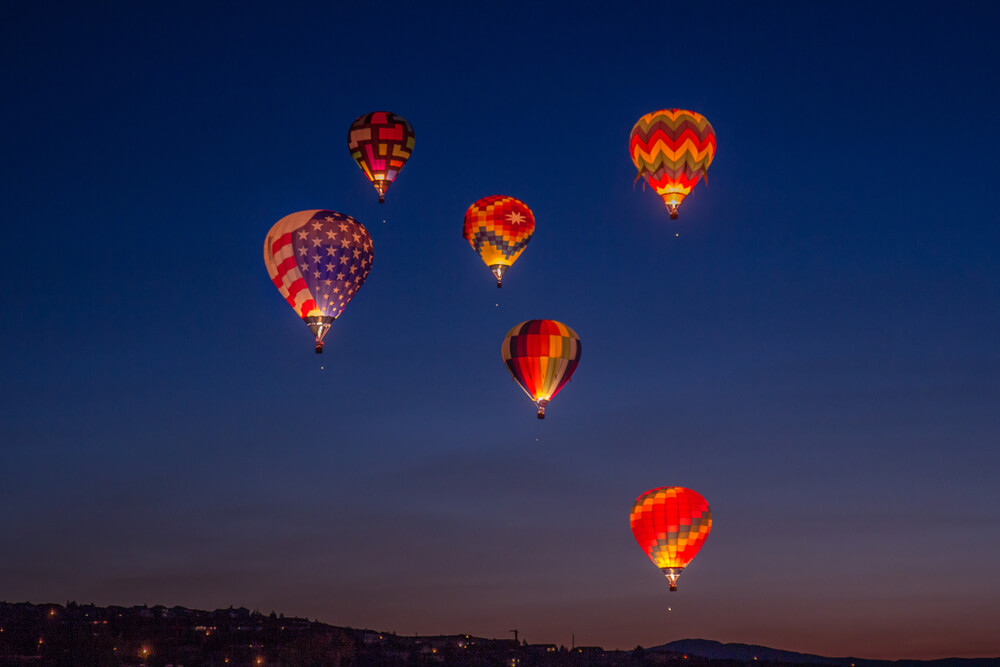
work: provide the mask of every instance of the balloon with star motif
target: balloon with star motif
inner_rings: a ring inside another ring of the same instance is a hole
[[[677,591],[677,580],[683,570],[697,554],[712,528],[712,515],[707,501],[695,491],[681,487],[661,487],[645,492],[634,502],[630,515],[630,524],[636,540],[645,553],[664,574],[668,580],[671,591]]]
[[[513,197],[494,195],[478,200],[470,206],[465,215],[462,234],[497,278],[497,288],[502,287],[502,277],[507,270],[519,257],[532,237],[535,226],[535,219],[529,207],[521,201]]]
[[[679,109],[664,109],[644,115],[635,124],[629,137],[629,153],[638,172],[636,179],[643,178],[663,199],[672,219],[676,219],[678,206],[701,179],[705,178],[707,184],[707,171],[714,158],[716,150],[716,137],[712,126],[704,116],[696,112]]]
[[[327,210],[306,210],[287,215],[277,222],[267,234],[264,245],[264,261],[273,284],[314,334],[316,354],[322,352],[326,333],[364,283],[372,268],[373,254],[372,240],[366,228],[351,216]]]
[[[349,130],[348,145],[351,155],[378,192],[380,203],[384,203],[385,193],[411,155],[414,146],[415,136],[413,128],[405,118],[391,112],[378,111],[362,115],[353,122]]]

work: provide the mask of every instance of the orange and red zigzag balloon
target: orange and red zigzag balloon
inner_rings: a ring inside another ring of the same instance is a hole
[[[637,177],[642,177],[664,200],[671,212],[671,217],[676,217],[677,206],[707,172],[716,152],[716,137],[712,126],[704,116],[695,112],[678,109],[665,109],[644,115],[635,124],[630,135],[629,152],[638,172]]]

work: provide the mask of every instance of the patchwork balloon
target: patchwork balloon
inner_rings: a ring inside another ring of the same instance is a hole
[[[285,216],[274,225],[268,233],[264,245],[264,261],[273,284],[315,335],[315,352],[322,353],[323,339],[333,322],[357,293],[371,271],[373,258],[372,240],[366,228],[351,216],[327,210],[307,210]]]
[[[385,192],[408,160],[413,150],[415,138],[414,130],[408,121],[401,116],[390,112],[381,111],[365,114],[355,120],[350,127],[348,138],[348,146],[352,157],[358,164],[378,192],[380,203],[384,203]]]
[[[539,419],[544,419],[546,406],[571,378],[579,362],[581,354],[581,342],[577,334],[566,325],[556,321],[542,319],[523,322],[510,330],[503,341],[502,356],[510,373],[537,406]]]
[[[465,215],[463,229],[463,236],[470,244],[497,278],[497,288],[501,287],[503,274],[519,257],[532,237],[535,225],[534,215],[528,206],[514,197],[494,195],[478,200],[470,206]]]
[[[695,112],[678,109],[665,109],[644,115],[635,124],[630,134],[629,145],[630,155],[638,171],[636,179],[643,178],[663,199],[673,220],[678,217],[677,209],[683,199],[707,173],[716,151],[716,138],[713,128],[705,117]]]
[[[663,487],[647,491],[636,500],[631,510],[630,521],[635,538],[647,555],[668,579],[671,591],[677,591],[677,580],[683,570],[697,554],[709,534],[712,524],[712,515],[707,501],[695,491],[680,487]]]

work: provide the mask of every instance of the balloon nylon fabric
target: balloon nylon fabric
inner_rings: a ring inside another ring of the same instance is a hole
[[[352,123],[348,136],[348,146],[352,157],[358,164],[379,193],[380,197],[384,195],[389,186],[394,180],[409,158],[414,147],[415,135],[413,128],[405,118],[391,112],[380,111],[362,115]]]
[[[547,401],[554,397],[570,379],[580,360],[582,348],[579,336],[565,324],[551,320],[530,320],[513,327],[503,341],[502,356],[511,374],[534,402]]]
[[[653,562],[660,568],[684,568],[696,555],[710,532],[712,521],[711,511],[706,500],[695,491],[680,487],[663,487],[648,491],[640,496],[634,503],[630,516],[630,522],[636,540]]]
[[[706,174],[715,154],[717,142],[713,128],[705,117],[695,112],[678,109],[664,109],[644,115],[636,123],[631,132],[629,142],[629,153],[639,173],[668,203],[678,204]]]
[[[521,254],[533,235],[535,224],[535,218],[529,207],[518,199],[507,196],[494,195],[480,199],[470,206],[465,215],[463,227],[463,235],[487,266],[511,266]]]
[[[308,210],[291,214],[278,221],[267,234],[264,245],[264,260],[273,284],[300,317],[321,316],[337,318],[364,283],[372,268],[373,256],[372,240],[366,228],[351,216],[327,210]]]

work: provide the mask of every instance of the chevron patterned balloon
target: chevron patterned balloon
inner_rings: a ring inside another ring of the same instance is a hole
[[[716,137],[712,126],[704,116],[692,111],[677,109],[664,109],[644,115],[635,124],[630,134],[629,147],[630,155],[638,171],[637,180],[640,176],[662,197],[670,213],[671,219],[678,219],[677,209],[683,199],[707,173],[716,151]]]
[[[483,198],[472,204],[466,212],[463,227],[463,236],[470,244],[497,278],[497,287],[501,287],[502,278],[507,269],[516,261],[533,235],[535,224],[533,213],[524,202],[512,197],[495,195]]]

